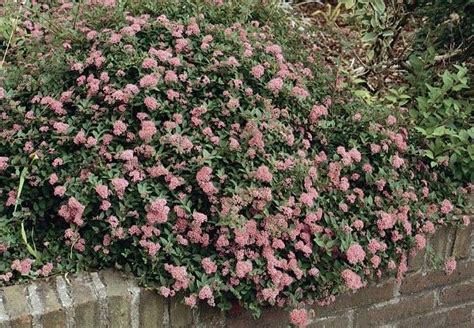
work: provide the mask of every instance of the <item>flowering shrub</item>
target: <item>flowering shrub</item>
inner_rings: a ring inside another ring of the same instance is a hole
[[[5,84],[1,89],[0,176],[0,213],[2,236],[0,242],[0,281],[6,282],[67,270],[114,265],[137,274],[144,282],[158,282],[160,293],[167,297],[182,291],[186,305],[195,306],[199,300],[227,310],[233,297],[257,313],[262,304],[298,306],[304,302],[326,304],[341,290],[362,288],[371,277],[380,277],[384,271],[395,271],[400,280],[406,270],[407,257],[425,247],[426,238],[440,225],[460,220],[455,215],[466,189],[456,189],[440,171],[431,171],[410,142],[410,132],[403,127],[404,114],[366,108],[345,98],[343,91],[334,86],[330,71],[321,68],[313,48],[296,47],[259,21],[218,24],[228,5],[200,3],[206,13],[187,17],[168,4],[159,14],[126,14],[111,1],[92,1],[96,15],[86,7],[78,11],[69,2],[47,11],[50,19],[66,26],[75,20],[75,34],[53,35],[35,24],[24,23],[23,33],[36,51],[16,60],[30,63],[20,75],[14,65],[7,66]],[[307,312],[296,310],[290,315],[295,325],[306,325]]]

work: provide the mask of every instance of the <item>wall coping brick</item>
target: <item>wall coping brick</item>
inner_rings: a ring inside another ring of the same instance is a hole
[[[289,327],[288,312],[279,308],[271,308],[264,310],[261,317],[255,320],[238,306],[227,313],[223,313],[204,304],[197,309],[190,309],[176,298],[167,299],[159,295],[155,290],[139,287],[136,279],[113,269],[103,271],[52,277],[31,282],[25,285],[16,285],[0,288],[0,328],[26,327],[43,328],[121,327],[142,328],[200,327],[204,328],[233,327],[266,327],[270,328]],[[445,258],[454,256],[459,260],[456,271],[448,277],[442,270],[434,270],[428,262],[428,256],[424,255],[413,261],[413,266],[400,286],[391,278],[370,283],[368,287],[355,292],[337,296],[336,301],[327,307],[313,307],[315,315],[309,327],[389,327],[393,328],[412,327],[474,327],[474,228],[445,229],[445,233],[434,235],[429,241]]]

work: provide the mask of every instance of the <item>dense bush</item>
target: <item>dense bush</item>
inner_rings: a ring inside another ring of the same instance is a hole
[[[196,2],[196,6],[165,2],[153,7],[130,8],[100,5],[93,2],[83,8],[66,4],[34,14],[60,29],[60,34],[25,20],[22,40],[12,46],[12,60],[5,65],[4,87],[0,89],[0,221],[1,280],[6,282],[58,272],[115,265],[137,275],[145,283],[157,282],[164,297],[183,291],[186,304],[193,306],[198,299],[226,310],[234,297],[256,312],[262,304],[298,306],[305,302],[329,302],[340,290],[362,288],[367,280],[392,269],[400,280],[407,268],[407,257],[425,247],[426,238],[438,225],[468,220],[454,216],[466,190],[460,189],[446,179],[442,170],[432,171],[411,142],[411,132],[404,128],[405,114],[369,108],[345,97],[329,71],[320,66],[312,49],[299,46],[307,40],[257,17],[230,16],[232,4]],[[296,322],[305,315],[294,312]]]
[[[412,58],[413,73],[409,77],[410,85],[416,85],[419,80],[424,81],[426,85],[419,85],[415,90],[411,90],[415,102],[410,114],[416,125],[415,128],[421,138],[420,143],[425,145],[425,154],[431,161],[430,166],[443,165],[448,166],[451,170],[455,179],[462,181],[474,181],[474,130],[472,116],[472,100],[468,97],[464,97],[462,93],[469,89],[469,79],[466,67],[456,65],[453,72],[446,70],[437,77],[429,76],[430,85],[417,73],[424,72],[422,60]]]

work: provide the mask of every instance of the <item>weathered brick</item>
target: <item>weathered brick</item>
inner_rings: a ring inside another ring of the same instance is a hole
[[[351,308],[360,308],[392,299],[394,296],[395,281],[392,279],[376,285],[369,285],[368,287],[357,290],[358,291],[337,296],[335,302],[323,307],[317,307],[314,309],[317,316],[332,316],[341,311]]]
[[[454,256],[458,259],[468,258],[470,254],[471,244],[471,237],[472,229],[473,225],[472,224],[466,227],[464,226],[460,226],[456,228],[456,232],[452,254]]]
[[[348,315],[338,315],[340,316],[328,317],[314,320],[308,327],[313,328],[344,328],[351,327],[351,324],[350,319]]]
[[[263,311],[261,315],[258,319],[258,321],[254,321],[253,325],[263,328],[284,327],[288,327],[290,324],[289,313],[284,310],[280,308],[268,308]]]
[[[85,275],[78,275],[80,276],[73,277],[69,280],[71,285],[71,294],[74,306],[76,327],[95,327],[100,321],[100,306],[92,289],[90,282],[89,277]]]
[[[416,255],[414,256],[409,256],[408,259],[408,272],[418,271],[422,269],[424,265],[426,252],[424,248],[422,251],[418,251]]]
[[[253,318],[248,311],[237,317],[227,317],[225,328],[246,328],[250,327],[269,328],[281,328],[290,326],[289,316],[288,312],[280,308],[267,308],[262,311],[261,316],[257,319]]]
[[[443,259],[446,258],[449,249],[448,244],[451,237],[449,236],[453,234],[453,228],[444,226],[437,229],[434,235],[429,238],[428,242],[433,252],[427,257],[426,266],[429,269],[434,269],[433,262],[433,257],[439,257]]]
[[[170,320],[172,328],[176,328],[193,327],[193,317],[192,312],[189,307],[182,302],[182,297],[176,297],[171,298],[171,303],[169,308],[170,310]]]
[[[205,328],[212,328],[225,327],[225,313],[216,307],[211,307],[206,304],[202,304],[198,310],[193,310],[194,320],[194,327]]]
[[[458,282],[469,279],[474,275],[474,261],[468,261],[464,262],[459,262],[455,271],[451,275],[447,275],[441,270],[431,271],[425,274],[423,273],[419,273],[408,275],[404,279],[400,288],[400,292],[403,294],[409,294],[418,292],[423,290],[430,289],[449,284]]]
[[[446,287],[441,290],[440,295],[440,300],[442,304],[455,304],[464,303],[470,301],[474,301],[474,279],[469,281],[465,282],[451,286]]]
[[[395,326],[398,328],[442,328],[446,327],[447,323],[447,313],[443,312],[435,313],[423,314],[416,317],[401,321]]]
[[[40,280],[37,284],[37,291],[38,295],[42,301],[44,311],[41,317],[40,321],[43,327],[54,328],[61,328],[66,327],[66,316],[65,311],[62,306],[60,302],[56,293],[55,288],[52,284]]]
[[[155,291],[147,289],[142,289],[140,294],[139,309],[139,317],[140,327],[147,328],[159,328],[163,327],[163,322],[165,314],[165,307],[167,304],[161,296]]]
[[[26,292],[26,285],[14,285],[2,289],[5,301],[5,307],[9,316],[10,320],[10,327],[15,328],[31,327],[32,323],[32,317],[29,310],[27,301]]]
[[[233,300],[232,302],[231,300],[231,308],[225,313],[227,318],[233,318],[238,317],[244,314],[245,312],[245,310],[240,304],[237,300]]]
[[[468,327],[472,328],[474,325],[474,319],[473,315],[474,309],[474,304],[471,304],[450,309],[447,313],[447,323],[452,327],[456,327],[460,328],[463,327]]]
[[[121,328],[130,327],[131,321],[130,322],[131,314],[130,312],[132,296],[128,289],[129,286],[126,278],[119,272],[115,270],[103,270],[100,275],[102,281],[106,288],[108,316],[110,327],[115,328]]]
[[[371,327],[396,322],[424,313],[432,311],[435,301],[435,297],[433,291],[425,294],[409,297],[401,298],[398,302],[384,305],[376,305],[360,311],[357,315],[357,323],[358,327]]]

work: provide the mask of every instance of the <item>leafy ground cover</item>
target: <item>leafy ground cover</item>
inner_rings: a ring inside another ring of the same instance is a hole
[[[52,274],[114,266],[133,273],[145,284],[154,284],[165,297],[179,293],[190,307],[201,301],[227,310],[234,299],[257,314],[264,305],[293,306],[292,321],[302,327],[308,319],[305,304],[328,304],[340,291],[363,288],[367,281],[391,272],[401,280],[407,268],[407,258],[426,247],[426,238],[442,224],[470,224],[463,216],[465,194],[473,191],[464,175],[455,175],[450,165],[433,165],[426,153],[430,146],[417,136],[423,132],[439,137],[442,132],[414,124],[420,120],[415,114],[442,105],[447,117],[458,123],[465,115],[458,100],[439,102],[437,93],[417,102],[418,109],[407,110],[401,96],[393,98],[365,97],[330,60],[313,36],[321,31],[270,2],[240,1],[97,1],[24,4],[7,3],[4,8],[10,15],[2,21],[4,27],[2,72],[0,94],[0,283],[7,284]],[[467,83],[461,65],[456,73],[448,75],[429,88],[430,92],[459,92]],[[451,271],[455,263],[452,259],[446,268]],[[448,111],[458,109],[455,117]]]

